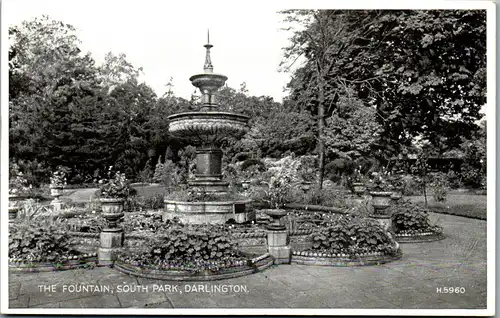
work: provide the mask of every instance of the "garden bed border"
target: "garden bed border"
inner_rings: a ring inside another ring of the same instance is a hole
[[[247,264],[220,269],[219,271],[212,273],[208,270],[201,272],[194,272],[186,270],[178,270],[150,269],[146,269],[121,261],[116,261],[114,264],[114,268],[123,273],[143,278],[164,280],[179,281],[211,281],[234,278],[244,276],[262,271],[274,264],[274,258],[268,253],[247,260]]]
[[[292,256],[291,263],[303,265],[322,266],[340,267],[361,266],[367,266],[378,265],[398,260],[402,258],[402,252],[400,248],[395,255],[379,255],[373,254],[359,257],[354,259],[346,257],[334,257],[330,254],[314,252],[310,252],[292,251]]]

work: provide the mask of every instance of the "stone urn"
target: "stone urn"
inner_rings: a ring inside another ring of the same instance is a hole
[[[55,198],[51,201],[51,205],[52,205],[54,210],[57,211],[61,210],[63,207],[63,202],[58,198],[61,197],[63,194],[63,187],[62,185],[52,184],[50,186],[51,192],[51,196]]]
[[[282,209],[266,209],[262,211],[267,215],[270,216],[273,220],[273,222],[267,226],[268,229],[278,231],[284,230],[287,228],[281,222],[281,218],[287,215],[288,213],[286,210]]]
[[[371,217],[377,220],[382,227],[388,232],[392,227],[391,220],[391,216],[383,212],[390,206],[392,192],[386,191],[371,191],[370,194],[372,197],[372,205],[374,209],[374,213]]]
[[[391,196],[392,196],[392,192],[384,191],[371,191],[370,194],[372,197],[372,205],[374,209],[374,214],[383,214],[383,211],[386,209],[390,206]]]
[[[358,182],[354,182],[353,184],[352,182],[353,192],[353,193],[359,196],[361,196],[365,193],[366,189],[366,187],[364,183]]]
[[[123,210],[124,200],[123,198],[100,198],[101,205],[102,211],[102,215],[106,220],[110,229],[114,229],[118,227],[117,226],[118,220],[124,216]]]
[[[251,181],[249,180],[243,180],[242,182],[241,180],[241,185],[243,189],[249,189],[251,184]]]

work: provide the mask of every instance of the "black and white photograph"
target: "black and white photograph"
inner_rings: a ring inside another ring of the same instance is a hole
[[[1,314],[144,315],[421,315],[486,316],[495,314],[495,236],[496,144],[495,57],[496,7],[493,1],[228,1],[6,0],[1,2],[1,233]]]

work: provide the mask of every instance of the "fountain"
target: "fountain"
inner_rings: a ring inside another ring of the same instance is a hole
[[[169,116],[169,132],[173,136],[196,146],[196,171],[194,179],[189,181],[189,186],[192,191],[202,196],[207,195],[211,200],[195,202],[188,202],[165,200],[165,210],[164,217],[168,218],[177,217],[183,222],[192,224],[211,223],[217,224],[225,223],[231,219],[238,223],[255,220],[255,213],[248,208],[250,200],[238,200],[224,199],[228,194],[228,183],[222,179],[222,158],[223,154],[220,148],[221,142],[229,136],[240,138],[249,130],[248,121],[250,117],[240,114],[218,111],[219,106],[215,98],[216,93],[225,83],[227,76],[213,73],[213,68],[210,56],[211,45],[208,39],[206,46],[206,55],[203,73],[192,76],[190,80],[195,87],[199,88],[202,94],[200,111],[180,113]]]

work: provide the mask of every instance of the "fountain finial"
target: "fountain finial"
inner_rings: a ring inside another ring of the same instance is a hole
[[[212,48],[214,46],[210,44],[209,39],[209,29],[207,29],[207,44],[203,45],[206,49],[206,55],[204,67],[204,72],[207,73],[213,73],[213,67],[210,56],[210,48]]]

